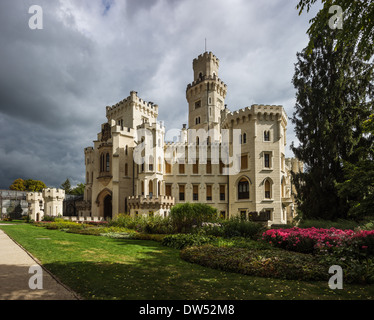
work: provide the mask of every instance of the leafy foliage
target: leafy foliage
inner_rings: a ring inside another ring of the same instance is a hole
[[[374,53],[374,48],[372,45],[374,41],[374,7],[372,1],[334,0],[336,1],[326,0],[321,0],[323,7],[313,19],[311,19],[311,25],[308,31],[310,37],[310,41],[308,47],[308,52],[312,51],[314,47],[314,40],[319,36],[320,31],[324,29],[327,23],[332,16],[329,12],[331,6],[336,5],[340,6],[344,12],[343,17],[343,28],[336,33],[336,49],[340,49],[355,44],[359,58],[369,61]],[[299,0],[297,7],[300,16],[305,9],[308,13],[310,9],[318,0]]]
[[[24,191],[39,192],[48,187],[42,182],[43,181],[30,179],[24,180],[20,178],[15,180],[9,188],[11,189],[9,190]]]
[[[212,236],[201,235],[195,234],[174,234],[176,235],[171,235],[164,237],[162,241],[162,245],[170,247],[177,249],[182,249],[189,246],[199,246],[216,241],[216,237]]]
[[[190,232],[193,228],[193,226],[197,227],[201,227],[203,222],[211,222],[217,220],[217,209],[205,204],[195,203],[185,203],[181,204],[178,204],[172,207],[170,215],[171,221],[177,233],[184,232]]]

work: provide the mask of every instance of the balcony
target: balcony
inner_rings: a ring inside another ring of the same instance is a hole
[[[172,207],[175,203],[175,198],[170,196],[160,196],[156,197],[152,196],[130,196],[128,199],[128,204],[130,208],[139,209],[145,208],[154,209],[160,208],[167,209]]]

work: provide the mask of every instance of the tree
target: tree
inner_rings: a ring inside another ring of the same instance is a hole
[[[40,192],[47,187],[44,182],[43,182],[39,180],[35,180],[29,179],[25,181],[26,189],[27,191],[36,192]]]
[[[339,195],[348,199],[350,206],[349,213],[348,211],[349,216],[358,219],[367,216],[374,216],[374,145],[372,145],[368,153],[368,157],[359,161],[358,163],[354,164],[347,162],[344,163],[345,182],[337,184]],[[364,121],[364,129],[367,134],[374,135],[374,114],[372,114],[368,120]]]
[[[313,19],[311,19],[311,25],[307,32],[310,37],[309,44],[307,48],[307,52],[310,53],[315,44],[315,40],[318,36],[320,31],[324,29],[329,20],[334,18],[332,13],[330,12],[330,8],[334,5],[340,6],[344,12],[343,15],[344,19],[342,29],[337,29],[335,48],[343,49],[352,45],[355,44],[357,57],[369,61],[374,54],[374,46],[372,45],[374,41],[374,6],[372,0],[321,0],[323,7]],[[297,7],[300,16],[305,9],[308,13],[310,9],[318,0],[299,0]]]
[[[39,192],[46,188],[46,186],[43,181],[30,179],[24,180],[20,178],[14,181],[10,187],[10,190],[24,191]]]
[[[318,218],[333,219],[346,217],[349,209],[349,204],[347,199],[338,195],[337,184],[345,181],[343,166],[344,161],[354,164],[367,157],[367,151],[372,144],[373,139],[363,135],[363,121],[372,113],[373,83],[373,68],[356,55],[355,44],[347,45],[343,48],[335,46],[335,38],[337,31],[329,29],[326,23],[324,29],[320,30],[319,36],[314,39],[311,53],[308,47],[298,54],[293,83],[297,90],[296,97],[296,110],[291,120],[295,125],[295,131],[300,144],[297,148],[292,143],[291,147],[296,157],[304,162],[306,169],[304,173],[293,174],[299,208],[305,218]]]
[[[78,184],[76,188],[73,188],[70,193],[70,194],[75,195],[83,195],[84,193],[85,188],[85,184],[81,183],[79,184]]]
[[[19,178],[15,180],[14,180],[12,184],[9,188],[10,190],[21,191],[26,191],[26,185],[24,180],[20,178]]]
[[[70,194],[71,190],[71,184],[69,179],[67,178],[64,183],[62,183],[61,187],[64,191],[65,189],[65,194]]]

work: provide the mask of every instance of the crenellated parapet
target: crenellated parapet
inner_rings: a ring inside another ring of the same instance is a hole
[[[284,127],[288,126],[287,125],[287,116],[285,112],[283,107],[279,105],[251,105],[253,106],[244,108],[231,112],[226,113],[225,118],[222,124],[223,129],[229,128],[241,123],[248,122],[255,120],[262,121],[260,120],[268,121],[272,121],[281,122]]]
[[[147,102],[142,99],[138,96],[136,91],[131,91],[129,96],[123,100],[112,106],[106,106],[106,115],[108,119],[114,119],[119,116],[123,115],[127,108],[134,108],[144,114],[152,117],[157,118],[158,114],[158,105],[151,102]]]
[[[65,190],[61,189],[51,188],[46,188],[48,189],[43,189],[42,193],[45,201],[63,201],[65,198]]]

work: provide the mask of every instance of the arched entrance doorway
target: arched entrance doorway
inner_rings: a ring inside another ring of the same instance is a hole
[[[104,219],[106,220],[108,218],[112,219],[112,197],[109,195],[107,195],[104,199]]]

